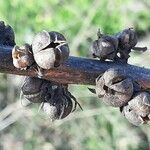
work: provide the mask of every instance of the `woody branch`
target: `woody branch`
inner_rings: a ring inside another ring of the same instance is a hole
[[[139,83],[143,88],[148,89],[150,88],[150,69],[142,68],[137,66],[126,64],[117,63],[109,62],[102,62],[98,60],[89,59],[78,57],[74,57],[70,56],[68,60],[62,65],[57,68],[52,69],[43,71],[43,75],[41,78],[61,83],[66,84],[82,84],[95,85],[95,78],[106,71],[107,69],[112,68],[120,68],[124,70],[128,75],[129,76]],[[0,72],[3,73],[13,74],[17,75],[30,76],[38,77],[37,73],[33,67],[30,68],[26,70],[23,70],[17,69],[13,66],[11,53],[13,48],[14,47],[4,46],[0,46]]]

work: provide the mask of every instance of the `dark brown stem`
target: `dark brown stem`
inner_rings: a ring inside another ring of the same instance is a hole
[[[85,84],[94,85],[95,83],[95,78],[97,77],[108,69],[114,67],[124,69],[127,74],[136,81],[144,88],[146,89],[150,89],[150,69],[143,68],[131,65],[118,63],[108,62],[102,62],[98,60],[89,59],[77,57],[74,57],[70,56],[69,58],[64,64],[57,68],[49,70],[44,70],[43,72],[43,76],[42,78],[66,84]],[[13,66],[12,59],[11,55],[12,47],[8,47],[0,46],[0,72],[11,74],[21,75],[26,76],[33,76],[37,77],[38,75],[36,71],[32,68],[31,68],[27,70],[21,70],[17,69]]]

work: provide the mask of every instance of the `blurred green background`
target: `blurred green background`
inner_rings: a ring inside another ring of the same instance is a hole
[[[71,93],[76,97],[83,107],[84,111],[78,109],[73,113],[69,115],[66,119],[52,123],[42,111],[38,112],[39,105],[32,105],[28,107],[24,107],[21,103],[19,96],[20,94],[20,87],[24,77],[2,74],[0,76],[0,150],[66,150],[150,150],[150,129],[148,125],[144,125],[140,127],[136,127],[132,125],[122,116],[117,108],[108,107],[87,90],[87,86],[71,85],[70,88]],[[37,32],[45,29],[49,31],[55,30],[64,34],[70,46],[71,55],[79,56],[90,57],[90,50],[91,42],[97,38],[96,35],[97,29],[100,28],[103,33],[113,34],[127,27],[134,27],[138,33],[139,41],[139,46],[148,46],[148,51],[142,54],[136,52],[132,52],[132,58],[130,58],[129,63],[140,66],[150,68],[150,54],[149,50],[150,44],[150,5],[149,0],[114,0],[110,1],[106,0],[25,0],[0,0],[0,19],[11,25],[14,28],[16,36],[16,43],[20,45],[26,42],[31,43],[33,37]]]

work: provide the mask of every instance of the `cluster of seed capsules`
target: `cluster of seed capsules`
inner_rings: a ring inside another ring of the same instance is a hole
[[[105,72],[96,79],[96,88],[95,92],[99,98],[102,98],[105,103],[114,107],[119,107],[121,112],[129,121],[135,125],[139,125],[150,122],[150,92],[145,90],[137,83],[132,79],[122,70],[115,68],[111,68]],[[68,58],[69,54],[69,47],[64,36],[58,32],[52,31],[53,32],[42,31],[35,36],[31,45],[27,44],[21,47],[17,46],[13,47],[12,53],[13,63],[16,68],[22,69],[26,69],[33,66],[36,64],[39,77],[42,76],[41,71],[43,69],[51,69],[59,66],[65,62]],[[43,110],[47,113],[51,120],[62,119],[69,115],[69,114],[75,110],[77,105],[82,109],[80,105],[77,101],[75,97],[68,91],[68,85],[57,83],[34,77],[26,77],[25,81],[21,89],[24,97],[33,103],[42,103]],[[122,63],[127,63],[131,50],[139,50],[144,51],[146,50],[145,46],[144,48],[134,47],[137,43],[137,37],[135,31],[131,28],[122,31],[113,36],[109,35],[104,35],[98,32],[98,39],[93,42],[91,50],[94,57],[98,57],[102,61],[110,61]]]
[[[20,46],[15,46],[12,51],[12,55],[13,61],[14,66],[19,69],[27,69],[30,67],[34,66],[35,63],[37,68],[36,68],[39,75],[37,76],[41,77],[43,75],[39,72],[43,69],[51,69],[59,66],[65,62],[68,58],[69,54],[69,48],[65,38],[61,33],[53,31],[52,32],[42,31],[35,36],[33,40],[32,45],[26,44],[24,46],[18,47]],[[33,103],[42,103],[42,107],[43,111],[47,114],[52,121],[59,119],[62,119],[69,115],[69,114],[75,110],[77,105],[82,109],[80,105],[76,100],[76,99],[68,90],[68,85],[65,85],[38,78],[32,77],[26,77],[22,87],[21,88],[23,94],[26,99]]]
[[[149,124],[150,122],[150,91],[144,89],[133,79],[127,75],[125,71],[121,69],[115,68],[110,68],[96,79],[96,88],[95,92],[99,98],[102,98],[103,102],[107,104],[108,105],[115,107],[119,107],[122,114],[126,117],[129,122],[137,126],[141,125],[142,124]],[[98,34],[98,39],[93,42],[92,49],[92,53],[94,57],[98,57],[99,59],[103,61],[107,60],[115,62],[123,63],[127,63],[131,50],[140,50],[145,51],[146,47],[142,48],[134,46],[137,44],[137,37],[135,31],[131,28],[128,29],[126,29],[119,33],[113,36],[107,35],[102,35],[99,31]]]
[[[137,41],[137,36],[133,28],[129,28],[124,30],[123,31],[118,33],[114,35],[104,35],[100,33],[100,29],[97,34],[98,38],[98,39],[93,42],[91,50],[93,55],[93,57],[97,57],[101,60],[103,61],[106,60],[110,60],[116,62],[118,62],[127,63],[129,56],[130,58],[129,54],[133,48],[133,50],[143,51],[146,51],[147,49],[147,47],[136,47]]]

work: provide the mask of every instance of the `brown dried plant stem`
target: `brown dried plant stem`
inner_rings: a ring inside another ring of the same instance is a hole
[[[102,62],[98,60],[89,59],[78,57],[74,57],[70,56],[68,60],[64,64],[59,67],[55,69],[48,70],[44,70],[42,78],[45,79],[58,82],[65,84],[81,84],[94,85],[95,83],[95,78],[97,77],[108,69],[114,67],[124,69],[127,74],[136,81],[144,88],[146,89],[150,89],[150,69],[143,68],[131,65],[108,62]],[[13,47],[0,46],[0,72],[4,73],[20,75],[27,76],[33,76],[37,77],[38,75],[33,66],[30,69],[26,70],[22,70],[16,69],[13,65],[12,61],[11,52]]]

